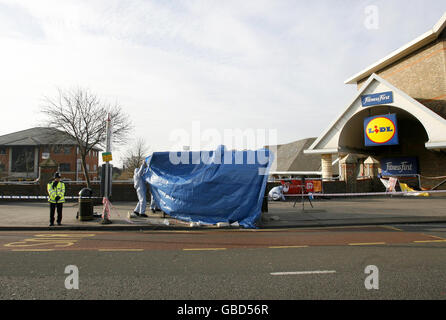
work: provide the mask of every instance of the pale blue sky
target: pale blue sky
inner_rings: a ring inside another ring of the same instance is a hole
[[[0,0],[0,77],[2,113],[0,120],[0,135],[40,125],[42,119],[38,112],[43,96],[56,96],[56,88],[87,87],[112,103],[118,102],[133,119],[135,137],[144,137],[153,150],[167,150],[171,147],[170,134],[179,128],[190,132],[193,121],[200,121],[202,129],[213,128],[223,133],[223,129],[277,129],[279,144],[320,134],[353,97],[356,87],[342,83],[349,77],[432,28],[446,10],[446,1],[393,0],[371,1],[346,0],[282,1],[278,0],[214,1],[98,1]],[[375,4],[379,10],[379,29],[371,30],[364,27],[365,8]]]

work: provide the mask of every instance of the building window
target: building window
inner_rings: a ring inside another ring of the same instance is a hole
[[[14,172],[29,173],[34,171],[34,155],[35,151],[34,147],[12,147],[11,171]]]
[[[62,148],[63,150],[62,146],[58,145],[56,145],[53,147],[53,151],[55,154],[59,154],[63,152]]]
[[[0,147],[0,155],[6,155],[6,148],[4,147]]]
[[[97,165],[95,163],[94,167],[94,171],[97,171]]]
[[[70,146],[65,146],[64,149],[64,153],[67,154],[71,154],[72,150],[72,147]]]
[[[70,172],[71,170],[70,163],[61,163],[59,166],[59,170],[62,172]]]

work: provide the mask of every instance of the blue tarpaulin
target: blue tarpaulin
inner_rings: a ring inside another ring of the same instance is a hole
[[[260,218],[262,203],[265,191],[269,168],[273,161],[273,155],[269,150],[265,149],[254,151],[228,151],[221,147],[215,151],[179,152],[156,152],[146,158],[147,168],[142,178],[150,185],[150,189],[156,203],[165,213],[174,218],[190,222],[198,222],[204,224],[215,224],[219,222],[233,223],[237,222],[244,228],[255,228],[256,221]]]

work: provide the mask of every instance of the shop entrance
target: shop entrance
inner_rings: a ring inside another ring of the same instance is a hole
[[[386,168],[387,159],[407,159],[416,161],[416,173],[419,175],[411,175],[404,172],[400,175],[401,179],[413,186],[429,188],[435,185],[439,181],[428,178],[437,176],[444,170],[440,165],[446,161],[446,153],[426,149],[425,144],[429,139],[426,130],[420,121],[410,113],[400,108],[389,106],[379,106],[366,109],[354,115],[344,126],[341,132],[339,140],[339,153],[342,158],[349,154],[353,154],[358,157],[358,177],[367,177],[367,172],[366,167],[363,162],[370,156],[379,161],[381,168]],[[395,145],[365,146],[364,129],[364,119],[371,116],[382,115],[395,114],[397,122],[399,144]],[[388,165],[391,168],[396,166]]]

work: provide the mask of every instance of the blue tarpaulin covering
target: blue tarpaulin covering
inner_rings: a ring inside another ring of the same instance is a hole
[[[254,151],[228,151],[221,147],[214,151],[184,152],[156,152],[146,158],[147,168],[144,174],[143,178],[150,186],[156,204],[169,216],[185,221],[206,224],[215,224],[219,222],[233,223],[237,222],[244,228],[256,228],[255,222],[260,218],[262,203],[265,191],[269,168],[273,161],[273,155],[269,150],[265,149]]]

